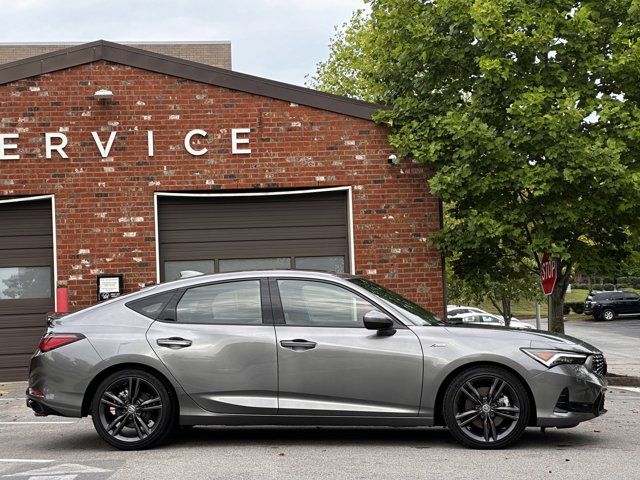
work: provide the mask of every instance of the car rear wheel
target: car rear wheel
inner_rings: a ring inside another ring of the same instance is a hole
[[[92,419],[96,430],[103,439],[120,450],[134,450],[150,448],[162,442],[172,430],[174,423],[171,397],[165,385],[154,376],[144,371],[132,369],[114,373],[101,382],[96,390],[92,403]]]
[[[610,309],[604,309],[602,313],[602,319],[606,321],[610,321],[614,319],[615,318],[615,314],[614,310]]]
[[[498,367],[474,367],[462,372],[454,378],[445,391],[443,407],[443,415],[447,426],[453,437],[465,446],[482,449],[496,449],[506,447],[519,439],[528,423],[530,410],[529,399],[521,381],[508,371]]]

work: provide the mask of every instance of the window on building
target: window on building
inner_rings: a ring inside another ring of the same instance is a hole
[[[165,281],[171,281],[181,278],[181,271],[197,271],[205,274],[210,273],[214,273],[215,269],[215,264],[213,260],[184,260],[180,261],[164,261],[165,275]]]
[[[52,298],[52,287],[51,289],[52,276],[51,267],[45,266],[30,267],[6,267],[0,268],[0,300],[36,299],[41,298]]]
[[[296,269],[341,272],[345,272],[345,261],[344,256],[309,256],[305,257],[296,257],[295,260]]]

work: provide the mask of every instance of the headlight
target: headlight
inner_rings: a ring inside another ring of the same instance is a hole
[[[522,348],[521,350],[526,354],[549,368],[559,365],[566,364],[583,364],[588,357],[588,354],[574,352],[570,352],[550,349],[549,350],[539,349],[532,349]]]

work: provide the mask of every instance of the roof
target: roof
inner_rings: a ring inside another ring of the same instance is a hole
[[[96,41],[0,65],[0,85],[93,62],[102,60],[203,83],[294,103],[372,121],[372,115],[383,107],[379,105],[272,80],[220,68],[102,40]]]

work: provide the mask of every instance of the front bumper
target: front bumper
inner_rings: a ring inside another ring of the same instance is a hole
[[[537,420],[536,425],[542,427],[571,427],[606,413],[604,402],[607,385],[606,378],[591,371],[584,365],[563,365],[554,367],[535,376],[532,380],[532,390],[538,393],[534,394],[537,410]]]

